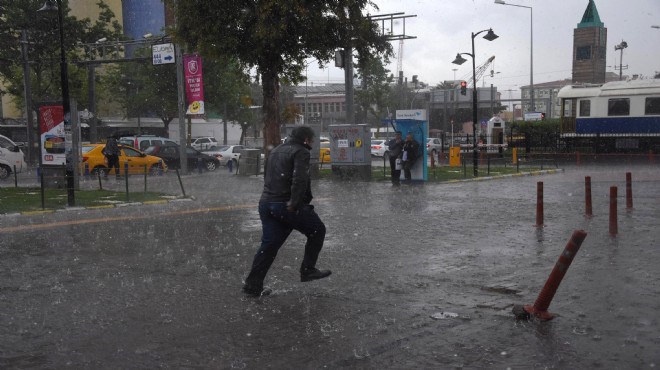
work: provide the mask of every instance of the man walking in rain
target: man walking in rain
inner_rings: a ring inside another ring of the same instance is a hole
[[[297,230],[307,237],[303,259],[300,269],[300,279],[304,282],[325,278],[331,274],[331,270],[320,270],[316,268],[316,263],[324,242],[326,229],[324,224],[314,210],[314,206],[310,204],[312,199],[310,173],[310,151],[315,135],[313,130],[305,125],[294,129],[288,140],[271,151],[267,160],[264,178],[264,187],[258,208],[262,226],[262,236],[261,245],[254,258],[251,270],[246,279],[242,290],[246,294],[252,296],[268,295],[271,291],[263,286],[266,275],[276,257],[278,251],[293,230]]]

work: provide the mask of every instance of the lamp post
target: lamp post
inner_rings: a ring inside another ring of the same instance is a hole
[[[473,87],[472,97],[473,123],[473,173],[474,177],[478,177],[478,153],[476,135],[477,137],[476,123],[478,118],[477,111],[478,107],[477,85],[476,72],[475,53],[474,40],[476,36],[484,32],[488,32],[483,38],[489,41],[494,41],[498,37],[491,29],[487,29],[471,34],[472,48],[472,53],[458,53],[455,59],[452,63],[460,65],[467,61],[461,55],[468,55],[472,57]]]
[[[60,48],[60,67],[62,98],[63,111],[65,135],[71,137],[71,122],[70,101],[68,81],[68,69],[64,44],[64,29],[62,0],[47,0],[42,8],[37,11],[57,11],[58,15],[59,36]],[[70,207],[75,206],[74,169],[74,164],[71,158],[71,154],[72,148],[67,148],[66,159],[66,173],[67,195],[67,203]]]
[[[623,50],[628,47],[627,42],[626,42],[622,40],[621,44],[615,45],[615,51],[620,50],[620,58],[619,71],[620,73],[619,80],[622,80],[622,75],[623,67],[622,62],[623,54]]]
[[[533,11],[532,7],[514,4],[509,4],[502,0],[495,0],[496,4],[512,6],[530,9],[530,100],[530,111],[535,111],[535,99],[533,77]]]

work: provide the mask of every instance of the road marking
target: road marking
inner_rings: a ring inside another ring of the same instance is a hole
[[[248,205],[234,205],[218,207],[193,209],[189,210],[183,210],[159,213],[158,215],[136,215],[116,217],[104,217],[89,219],[51,222],[40,224],[33,224],[0,228],[0,233],[5,233],[27,231],[32,231],[44,229],[55,228],[63,226],[79,225],[117,221],[122,221],[143,219],[161,215],[181,215],[201,213],[224,212],[257,207],[253,204]]]

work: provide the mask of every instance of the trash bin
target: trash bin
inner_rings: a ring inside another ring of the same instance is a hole
[[[260,164],[261,157],[260,159],[261,149],[242,149],[241,152],[241,156],[236,170],[239,175],[248,176],[253,175],[255,176],[259,174],[260,167],[261,163]]]

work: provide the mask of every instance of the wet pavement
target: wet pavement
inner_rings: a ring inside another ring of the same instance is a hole
[[[72,368],[355,369],[505,369],[652,368],[660,365],[660,268],[660,168],[645,165],[602,167],[568,167],[556,174],[453,183],[433,183],[395,188],[384,182],[315,181],[313,202],[328,231],[318,267],[333,269],[331,278],[300,284],[298,272],[304,238],[294,232],[281,250],[266,280],[274,293],[259,299],[243,297],[240,288],[262,234],[256,207],[263,180],[258,177],[230,176],[224,172],[183,177],[186,193],[195,200],[105,209],[77,209],[38,215],[0,215],[0,368]],[[578,228],[588,234],[548,309],[558,316],[549,322],[515,320],[510,310],[514,304],[533,304],[570,236]],[[618,186],[618,236],[609,236],[609,187]],[[544,182],[544,228],[535,227],[537,181]],[[584,176],[592,176],[593,218],[584,217]],[[625,172],[632,172],[634,208],[625,210]],[[178,193],[176,177],[164,176],[158,188]]]

